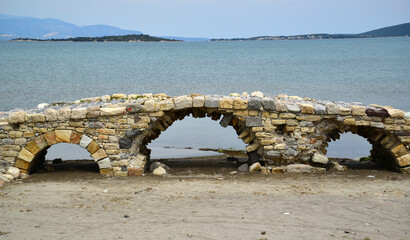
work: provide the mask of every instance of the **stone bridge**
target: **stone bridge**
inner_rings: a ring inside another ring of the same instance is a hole
[[[328,142],[339,138],[340,133],[351,132],[367,139],[372,145],[371,155],[380,162],[393,169],[404,172],[410,169],[410,113],[384,106],[374,105],[367,106],[360,103],[351,103],[324,101],[285,95],[265,96],[259,91],[251,94],[231,94],[227,96],[220,96],[195,94],[173,97],[162,94],[127,95],[123,94],[106,95],[101,97],[88,98],[69,103],[65,102],[39,105],[37,109],[5,112],[0,113],[0,150],[2,161],[6,161],[24,173],[28,173],[44,161],[47,149],[54,144],[63,143],[77,144],[86,149],[98,164],[101,173],[118,176],[141,175],[149,167],[150,151],[146,146],[176,121],[190,114],[197,118],[207,117],[219,122],[222,127],[232,126],[241,140],[247,144],[246,149],[250,163],[259,162],[268,166],[283,165],[294,163],[308,164],[313,162],[320,163],[326,153]]]

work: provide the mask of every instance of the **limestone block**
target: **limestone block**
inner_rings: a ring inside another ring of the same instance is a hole
[[[120,149],[130,149],[132,145],[132,138],[126,137],[122,137],[124,138],[119,138],[119,145]]]
[[[254,143],[252,144],[247,146],[246,149],[247,152],[252,152],[257,150],[261,147],[260,143]]]
[[[256,172],[261,170],[261,164],[258,162],[257,162],[253,164],[249,167],[249,172],[252,173]]]
[[[174,99],[175,107],[176,110],[186,109],[188,108],[192,108],[193,104],[193,101],[191,97],[187,96],[179,96]]]
[[[284,143],[278,143],[274,145],[274,150],[284,150],[286,146],[286,144]]]
[[[286,106],[289,112],[292,112],[297,113],[301,111],[300,107],[294,104],[286,104]]]
[[[286,124],[286,120],[284,119],[272,119],[271,122],[272,125],[282,125]]]
[[[137,103],[132,103],[134,104],[127,104],[126,107],[126,111],[130,113],[138,113],[142,111],[143,110],[143,106],[141,104]]]
[[[270,98],[263,98],[262,101],[262,106],[264,110],[269,111],[275,111],[276,109],[276,105],[274,100]]]
[[[167,111],[171,110],[175,108],[175,105],[173,101],[169,99],[165,99],[167,100],[160,101],[159,104],[159,110],[162,111]]]
[[[126,111],[125,107],[118,107],[116,108],[100,108],[100,115],[103,116],[107,116],[122,115],[126,113]]]
[[[166,170],[161,166],[160,166],[156,168],[153,172],[154,175],[161,176],[165,174],[166,174]]]
[[[381,122],[370,122],[369,126],[370,125],[372,127],[383,129],[384,128],[384,124]]]
[[[22,159],[20,159],[18,158],[15,163],[15,167],[16,167],[22,170],[27,170],[29,168],[30,164],[31,163],[26,161]]]
[[[155,106],[155,101],[151,99],[146,101],[145,100],[143,107],[143,111],[146,112],[152,112],[156,111]],[[159,109],[159,106],[158,107]]]
[[[58,120],[63,121],[69,120],[71,115],[71,109],[68,107],[64,108],[59,109],[57,117]]]
[[[46,120],[50,122],[51,121],[57,121],[58,117],[58,111],[54,109],[47,109],[45,113],[45,116]]]
[[[296,120],[292,119],[288,119],[287,121],[286,119],[286,125],[292,126],[296,126],[300,123]]]
[[[328,159],[327,157],[323,155],[318,153],[314,153],[312,157],[312,162],[322,164],[326,164],[328,163]]]
[[[119,138],[116,136],[109,136],[109,142],[114,143],[119,143]]]
[[[79,144],[82,138],[82,134],[75,131],[72,131],[70,138],[70,143],[77,144]]]
[[[15,144],[20,145],[25,145],[27,143],[27,139],[23,138],[19,138],[15,139]]]
[[[401,126],[400,125],[396,125],[388,124],[389,125],[385,125],[385,129],[391,131],[399,131],[401,130]]]
[[[193,107],[204,107],[205,105],[205,97],[203,96],[197,96],[193,98]]]
[[[141,131],[137,129],[131,129],[133,130],[128,130],[125,132],[125,136],[129,137],[133,137],[137,136],[141,134]]]
[[[264,94],[262,92],[258,91],[255,91],[251,93],[251,97],[255,97],[262,98],[264,97]]]
[[[400,167],[404,167],[410,165],[410,153],[409,153],[405,155],[398,158],[397,157],[397,162]]]
[[[42,150],[42,149],[39,148],[39,147],[34,140],[31,141],[24,147],[31,152],[31,153],[36,154]]]
[[[31,162],[33,159],[35,155],[26,149],[24,147],[20,152],[18,156],[18,158],[23,160],[27,162]]]
[[[398,109],[387,109],[388,113],[389,113],[390,117],[394,118],[398,118],[403,119],[405,117],[405,113],[402,111]]]
[[[7,171],[7,174],[9,174],[13,176],[13,178],[18,178],[20,173],[20,169],[19,169],[15,167],[11,166]]]
[[[94,154],[96,152],[100,149],[99,145],[94,141],[90,141],[92,142],[87,146],[86,150],[87,148],[87,150],[90,154]]]
[[[205,105],[205,107],[210,108],[217,108],[219,106],[219,102],[218,98],[214,97],[206,96]]]
[[[279,116],[279,118],[285,119],[289,119],[296,118],[296,115],[292,113],[280,113]]]
[[[24,138],[33,138],[35,136],[34,133],[35,132],[24,132],[23,135]]]
[[[111,167],[111,163],[109,158],[107,158],[109,157],[105,158],[101,160],[100,160],[97,162],[100,169],[112,168]]]
[[[300,109],[301,107],[301,113],[306,114],[313,114],[314,112],[314,107],[312,105],[308,104],[301,104]]]
[[[97,161],[107,157],[106,153],[105,153],[104,149],[101,148],[93,154],[91,155],[94,160]]]
[[[326,106],[318,104],[317,104],[315,105],[314,106],[314,110],[316,114],[318,114],[322,115],[326,114]]]
[[[390,116],[389,112],[385,109],[384,108],[380,109],[368,108],[366,108],[365,112],[367,115],[368,116],[372,116],[386,118]]]
[[[34,140],[37,145],[41,150],[46,147],[48,146],[48,144],[46,140],[43,135],[39,135],[41,136],[36,137]]]
[[[407,153],[407,149],[406,148],[403,144],[400,144],[391,149],[391,153],[395,155],[397,157],[399,157]]]
[[[339,110],[339,114],[342,115],[351,115],[351,109],[349,108],[344,107],[340,107]]]
[[[234,100],[229,98],[225,99],[219,99],[219,103],[218,107],[222,109],[231,109],[233,108],[233,104]]]
[[[128,167],[128,176],[142,176],[143,174],[143,169],[139,167]]]
[[[9,122],[13,124],[22,123],[24,123],[26,120],[26,112],[24,111],[17,111],[19,112],[14,112],[10,114],[9,118]]]
[[[89,137],[85,135],[83,135],[81,139],[79,144],[82,148],[86,149],[88,146],[93,140]]]
[[[365,111],[365,107],[364,106],[352,105],[351,107],[351,111],[353,116],[362,116],[366,115]]]
[[[127,99],[127,95],[125,94],[113,94],[112,97],[112,99]]]
[[[355,125],[356,121],[355,123],[355,118],[348,118],[344,119],[343,123],[346,125]]]
[[[5,157],[17,157],[19,154],[19,152],[13,151],[2,151],[4,150],[0,151],[0,156]]]
[[[34,114],[26,114],[26,118],[27,122],[45,122],[45,118],[44,114],[36,113],[32,113]]]
[[[248,108],[247,106],[247,102],[249,101],[245,100],[241,99],[243,98],[236,98],[235,97],[234,102],[233,108],[239,110],[243,110]]]
[[[63,142],[70,143],[72,131],[70,130],[55,130],[56,139],[57,143],[59,143]]]
[[[47,142],[49,146],[53,145],[57,143],[56,138],[56,136],[54,131],[50,131],[52,132],[48,132],[44,134],[44,137]]]
[[[307,121],[301,121],[299,125],[301,127],[313,127],[313,125],[314,127],[313,122]]]
[[[281,102],[276,102],[276,110],[279,112],[287,112],[287,105],[285,103]]]
[[[247,116],[246,118],[245,116],[245,123],[247,127],[261,127],[263,126],[262,121],[262,117],[251,117]]]
[[[301,164],[291,164],[286,166],[286,173],[294,174],[295,173],[311,173],[313,171],[313,167],[309,165]]]
[[[407,118],[407,122],[410,118],[410,112],[406,112],[405,115],[406,120]]]
[[[269,150],[271,151],[266,151],[265,153],[266,157],[271,158],[280,158],[281,156],[281,151],[277,150]]]
[[[339,114],[339,107],[333,103],[327,103],[325,104],[327,113],[328,114],[336,115]]]
[[[19,131],[9,131],[9,137],[12,139],[21,138],[23,136],[23,132]]]
[[[15,141],[14,140],[9,138],[4,138],[6,139],[2,139],[2,144],[5,145],[11,145],[15,144]]]

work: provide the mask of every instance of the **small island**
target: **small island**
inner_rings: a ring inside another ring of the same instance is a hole
[[[143,34],[138,35],[134,34],[130,34],[132,35],[109,36],[97,37],[77,37],[73,38],[51,39],[42,39],[22,38],[18,38],[10,40],[11,41],[36,41],[59,42],[181,42],[180,40],[161,38]]]

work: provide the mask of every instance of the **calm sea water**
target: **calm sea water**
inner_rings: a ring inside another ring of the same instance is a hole
[[[171,43],[65,43],[43,42],[0,42],[0,112],[18,108],[33,108],[42,102],[65,101],[116,93],[166,93],[172,96],[194,93],[211,94],[223,94],[249,92],[259,90],[268,95],[283,93],[326,100],[371,103],[391,106],[410,111],[410,38],[382,38],[374,39],[318,40],[294,41],[201,42]],[[219,137],[203,137],[200,142],[206,147],[222,144],[214,141]],[[197,120],[188,119],[181,122],[185,126],[192,126]],[[187,146],[188,141],[182,136],[178,143]],[[223,140],[223,147],[231,145],[229,140]],[[217,133],[222,129],[218,126],[212,131]],[[182,135],[178,131],[173,137]]]

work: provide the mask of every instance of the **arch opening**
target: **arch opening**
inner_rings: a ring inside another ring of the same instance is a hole
[[[151,134],[145,137],[142,141],[142,146],[140,152],[144,151],[149,156],[147,161],[146,170],[154,171],[155,167],[162,163],[169,167],[169,173],[181,175],[199,173],[217,174],[226,171],[234,171],[242,164],[246,163],[248,159],[245,149],[246,144],[238,137],[238,132],[243,132],[244,124],[231,114],[226,114],[215,112],[210,113],[189,111],[175,112],[158,119],[151,130]]]

